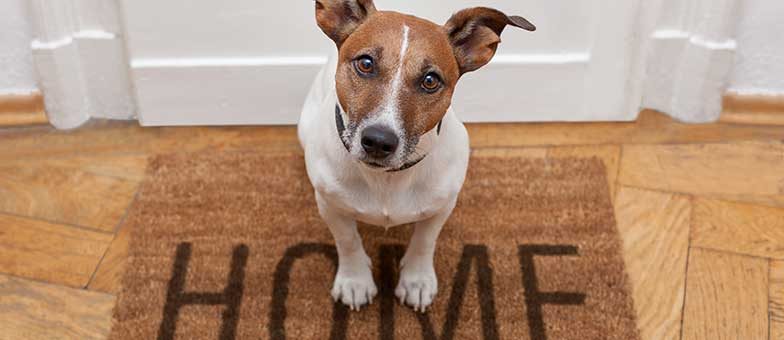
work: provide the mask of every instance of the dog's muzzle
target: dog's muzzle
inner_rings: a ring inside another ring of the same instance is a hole
[[[361,146],[371,159],[382,160],[387,158],[394,154],[398,147],[400,142],[399,138],[392,131],[380,126],[371,126],[366,128],[362,131],[361,142]],[[343,117],[343,111],[338,103],[335,106],[335,117],[338,136],[347,151],[350,152],[350,146],[343,136],[346,129]],[[424,155],[418,159],[404,163],[401,167],[394,169],[387,170],[387,172],[395,172],[405,170],[414,166],[423,160],[428,155]],[[443,121],[439,121],[436,130],[436,135],[440,135]],[[371,167],[377,164],[369,163]]]

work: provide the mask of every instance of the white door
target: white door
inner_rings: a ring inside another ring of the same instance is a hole
[[[325,56],[334,46],[315,25],[313,0],[239,0],[225,1],[203,0],[120,0],[126,41],[140,120],[145,125],[289,124],[297,122],[303,100],[315,74],[325,61]],[[406,12],[443,24],[453,12],[466,7],[487,6],[527,18],[539,28],[535,33],[508,28],[504,33],[498,53],[491,64],[460,81],[452,106],[463,120],[475,122],[526,121],[581,121],[630,120],[636,118],[640,97],[628,86],[637,44],[634,34],[639,0],[599,0],[585,1],[563,0],[375,0],[376,8]]]

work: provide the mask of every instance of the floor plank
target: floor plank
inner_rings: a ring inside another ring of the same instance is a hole
[[[695,210],[692,234],[692,245],[704,248],[720,250],[768,258],[784,259],[784,208],[776,208],[706,199],[698,199],[695,203]]]
[[[618,182],[623,185],[671,192],[688,193],[703,196],[728,200],[749,202],[784,207],[784,144],[780,142],[747,142],[737,143],[694,145],[640,145],[624,146]]]
[[[784,112],[726,112],[722,113],[721,120],[722,122],[738,124],[767,125],[784,125]]]
[[[683,327],[683,339],[713,339],[717,340],[728,339],[768,339],[768,259],[757,258],[696,248],[692,248],[689,257]]]
[[[40,92],[36,91],[28,94],[16,95],[4,95],[0,94],[0,127],[6,127],[10,126],[14,127],[38,124],[47,124],[48,122],[44,106],[44,101]]]
[[[643,339],[678,339],[680,335],[686,273],[686,265],[689,242],[688,238],[691,209],[690,199],[684,196],[654,192],[624,187],[620,187],[615,206],[616,219],[623,241],[623,251],[628,273],[631,279],[639,329]]]
[[[111,325],[111,313],[115,298],[110,295],[31,281],[0,275],[0,340],[67,339],[105,339],[108,335]]]
[[[677,338],[682,331],[685,339],[766,338],[769,318],[770,339],[784,338],[784,262],[731,254],[735,253],[782,259],[782,212],[784,205],[784,127],[740,125],[723,123],[692,125],[675,122],[663,115],[646,110],[635,123],[468,124],[474,157],[599,157],[607,167],[608,182],[616,204],[616,213],[643,338],[658,339]],[[77,287],[89,286],[89,292],[0,276],[0,338],[101,338],[108,326],[102,326],[111,313],[110,296],[98,292],[117,293],[127,250],[128,231],[121,228],[115,237],[109,232],[115,229],[143,176],[148,157],[164,153],[197,151],[205,148],[275,150],[299,150],[295,127],[191,127],[139,128],[136,123],[98,121],[76,131],[58,131],[48,127],[0,129],[0,213],[0,237],[0,272]],[[17,315],[7,306],[21,306],[25,312]],[[687,256],[690,224],[692,255]]]
[[[780,339],[784,339],[784,261],[771,261],[770,266],[769,307],[770,331],[770,340]]]
[[[0,112],[0,126],[23,126],[41,124],[48,124],[49,122],[45,112],[41,111],[35,111],[33,112],[18,112],[8,113]]]
[[[723,111],[720,118],[721,122],[746,124],[765,125],[784,125],[784,97],[780,96],[758,95],[743,95],[735,93],[730,93],[724,96],[723,105]]]
[[[25,218],[0,214],[0,268],[0,272],[43,281],[62,284],[74,287],[84,287],[95,270],[101,258],[105,252],[112,238],[111,234],[63,225],[56,224]]]
[[[8,145],[14,147],[0,148],[0,164],[6,160],[55,158],[74,155],[95,155],[136,153],[149,155],[193,151],[209,148],[231,149],[240,147],[246,148],[274,149],[299,147],[296,134],[296,127],[292,126],[222,127],[158,127],[142,128],[135,122],[107,121],[95,121],[74,131],[61,131],[50,128],[36,128],[0,131],[0,145]]]
[[[260,148],[299,148],[295,126],[220,127],[181,127],[141,128],[134,122],[96,121],[77,130],[64,132],[48,127],[0,131],[0,145],[13,145],[9,148],[0,148],[0,161],[18,159],[35,159],[75,154],[85,154],[142,152],[148,154],[198,150],[209,147],[230,148],[254,146]],[[784,133],[784,126],[756,126],[719,123],[705,124],[686,124],[677,122],[660,113],[644,110],[636,122],[620,123],[615,122],[597,123],[587,123],[467,124],[473,148],[570,145],[682,143],[703,143],[742,140],[780,140]]]
[[[497,147],[575,145],[620,144],[662,144],[685,143],[708,143],[728,141],[755,140],[780,140],[784,134],[784,126],[759,126],[718,123],[702,124],[688,124],[675,121],[663,114],[648,110],[641,112],[637,121],[625,123],[614,122],[600,123],[544,123],[510,124],[503,123],[489,124],[467,124],[473,147]]]
[[[125,266],[130,238],[130,233],[129,226],[122,226],[115,237],[112,241],[105,255],[101,261],[93,277],[90,281],[87,287],[88,289],[112,294],[119,293],[121,286],[121,281]]]
[[[78,225],[112,232],[131,201],[144,174],[148,158],[144,155],[133,155],[64,157],[60,158],[3,162],[0,166],[0,212],[32,217],[57,223]]]

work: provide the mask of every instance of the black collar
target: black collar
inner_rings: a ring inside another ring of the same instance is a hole
[[[342,137],[345,130],[345,125],[342,116],[342,111],[338,103],[335,106],[335,117],[338,136],[340,140],[344,146],[346,150],[350,152],[350,148],[347,142]],[[408,169],[414,166],[423,160],[427,156],[424,156],[416,160],[408,162],[404,164],[399,168],[386,171],[388,172],[396,172]],[[442,125],[442,121],[439,121],[436,130],[437,135],[440,135]]]

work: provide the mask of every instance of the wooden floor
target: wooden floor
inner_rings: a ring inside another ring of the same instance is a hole
[[[644,112],[636,123],[469,125],[474,153],[480,155],[597,156],[605,162],[615,205],[616,219],[623,238],[628,272],[631,276],[640,328],[644,339],[784,339],[784,126],[714,124],[685,126],[654,112]],[[0,339],[104,339],[111,324],[111,311],[125,259],[129,232],[121,223],[142,179],[150,155],[210,149],[256,148],[263,149],[299,148],[293,127],[198,128],[140,128],[130,122],[96,122],[76,131],[60,132],[45,126],[0,130]]]

